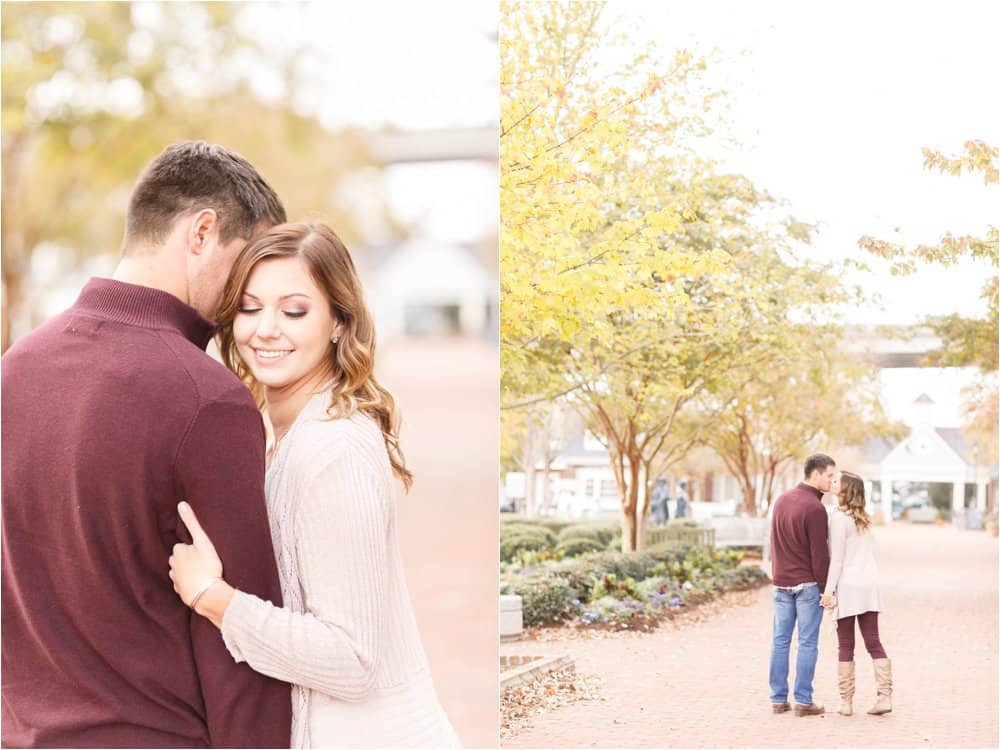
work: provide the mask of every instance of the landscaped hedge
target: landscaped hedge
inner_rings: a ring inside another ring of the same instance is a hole
[[[591,538],[599,542],[604,549],[620,532],[620,524],[613,522],[584,522],[569,525],[559,530],[558,541],[562,542],[566,539],[584,537]]]
[[[501,535],[500,546],[500,559],[505,562],[510,562],[519,551],[538,551],[552,548],[555,543],[554,534],[544,529],[535,529],[528,527],[523,528],[519,527]]]
[[[630,553],[590,552],[573,558],[546,562],[504,576],[503,589],[522,596],[524,623],[529,626],[555,623],[566,618],[575,618],[579,624],[616,623],[622,627],[637,618],[645,623],[668,611],[684,606],[687,600],[709,598],[724,590],[757,585],[767,580],[766,574],[756,566],[740,566],[740,553],[690,548],[667,542],[643,551]]]
[[[522,598],[523,623],[530,626],[559,621],[570,613],[577,596],[568,582],[551,571],[542,569],[510,580],[505,590]]]
[[[564,557],[576,557],[585,553],[605,550],[606,546],[595,536],[573,536],[561,539],[555,548],[557,553]]]

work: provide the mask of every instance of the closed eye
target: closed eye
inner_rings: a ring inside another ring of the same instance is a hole
[[[290,318],[301,318],[305,316],[308,312],[295,312],[285,311],[285,315]]]
[[[260,311],[260,308],[252,308],[242,307],[238,309],[238,313],[245,314],[252,314]]]

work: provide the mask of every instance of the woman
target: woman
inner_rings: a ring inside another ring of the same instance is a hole
[[[280,608],[229,586],[222,578],[222,562],[185,502],[179,508],[195,544],[176,546],[170,561],[173,586],[185,603],[217,626],[232,656],[260,672],[293,684],[292,747],[455,747],[459,741],[437,699],[408,596],[399,553],[392,490],[393,475],[408,488],[413,479],[398,445],[398,420],[393,398],[374,378],[374,330],[350,254],[334,232],[322,224],[279,224],[242,251],[233,268],[220,309],[220,349],[224,362],[251,386],[264,408],[269,429],[266,497],[285,606]]]
[[[854,657],[856,620],[873,663],[878,697],[868,714],[879,715],[891,712],[891,664],[881,643],[878,632],[878,615],[881,608],[870,518],[865,510],[865,491],[863,479],[855,474],[843,470],[835,475],[830,490],[838,499],[838,509],[830,516],[830,568],[825,592],[821,604],[831,609],[836,620],[839,646],[838,680],[841,699],[840,714],[850,716],[853,712],[852,701],[855,690],[855,672]]]

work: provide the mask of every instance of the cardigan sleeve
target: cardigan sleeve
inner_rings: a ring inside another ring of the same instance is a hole
[[[830,528],[830,559],[829,574],[825,590],[826,594],[836,593],[844,562],[846,551],[849,519],[841,513],[837,512],[831,517]]]
[[[246,661],[254,670],[281,680],[313,689],[345,701],[363,701],[374,687],[383,635],[387,593],[390,488],[366,446],[341,445],[337,456],[302,483],[294,529],[305,612],[280,607],[238,590],[222,620],[222,637],[236,661]]]

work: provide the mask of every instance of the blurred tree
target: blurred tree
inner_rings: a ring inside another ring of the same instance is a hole
[[[219,142],[246,155],[262,172],[284,199],[290,218],[322,218],[333,224],[348,242],[354,236],[350,218],[331,201],[335,185],[349,170],[368,161],[360,141],[347,133],[327,134],[315,119],[295,109],[297,49],[280,58],[237,29],[241,4],[211,3],[6,3],[2,5],[3,153],[3,350],[12,342],[14,317],[22,317],[29,302],[23,293],[33,251],[44,241],[64,249],[68,266],[119,246],[130,186],[143,166],[170,142],[189,138]],[[285,89],[263,101],[254,94],[254,84],[265,72],[276,73]]]
[[[768,363],[766,374],[749,381],[720,417],[712,422],[703,440],[721,457],[730,474],[737,479],[743,498],[744,512],[750,515],[766,514],[773,499],[775,480],[787,466],[831,445],[855,446],[875,437],[902,438],[904,429],[889,420],[880,401],[874,368],[847,359],[837,354],[835,345],[840,333],[835,326],[787,326],[780,349]]]
[[[998,342],[1000,335],[998,312],[998,276],[994,272],[982,287],[981,295],[987,304],[987,313],[983,317],[970,319],[955,314],[926,321],[942,340],[942,347],[928,357],[928,364],[939,366],[958,366],[975,365],[986,371],[996,371],[998,367]],[[904,275],[914,272],[920,263],[950,266],[965,258],[987,260],[996,270],[1000,251],[1000,232],[996,226],[989,226],[982,237],[970,235],[955,236],[949,232],[935,245],[920,245],[910,248],[868,236],[860,237],[859,246],[880,257],[890,260],[892,273]],[[964,154],[951,156],[929,149],[923,150],[925,168],[956,176],[966,173],[981,174],[986,186],[997,185],[1000,174],[998,163],[1000,149],[978,140],[969,140],[964,145]]]
[[[603,3],[503,3],[501,15],[501,343],[502,399],[506,407],[522,403],[529,394],[543,400],[566,390],[562,377],[567,348],[560,344],[612,337],[615,333],[608,317],[623,309],[644,308],[652,315],[686,305],[681,288],[656,290],[631,282],[655,273],[663,279],[696,269],[715,269],[722,260],[711,255],[691,256],[681,247],[660,248],[657,241],[675,228],[689,211],[690,193],[651,175],[679,174],[698,165],[688,142],[708,128],[703,120],[714,96],[700,91],[698,75],[704,63],[684,51],[662,66],[651,53],[638,54],[611,72],[601,68],[594,52],[621,39],[597,31]]]
[[[616,45],[621,39],[599,31],[601,4],[507,3],[501,28],[502,402],[507,410],[558,397],[573,406],[608,450],[621,499],[623,551],[641,547],[652,481],[682,460],[748,386],[769,379],[771,362],[786,357],[788,331],[857,293],[841,285],[835,268],[796,258],[794,247],[810,240],[812,227],[784,214],[781,204],[742,176],[721,174],[703,155],[704,138],[715,126],[714,102],[721,94],[701,86],[703,62],[682,51],[661,69],[654,49],[632,56],[618,69],[608,72],[597,63],[597,47]]]
[[[927,356],[926,363],[932,366],[978,366],[984,374],[984,384],[964,390],[965,435],[976,448],[977,459],[985,465],[997,461],[997,372],[1000,361],[1000,312],[998,308],[998,278],[996,270],[1000,259],[1000,230],[991,224],[982,236],[945,234],[937,245],[924,245],[908,248],[868,236],[860,238],[859,245],[871,253],[892,260],[892,273],[907,274],[914,272],[920,263],[950,266],[965,258],[987,260],[994,269],[979,293],[986,303],[986,314],[978,318],[970,318],[955,314],[928,319],[926,323],[941,340],[941,347]],[[985,186],[996,186],[1000,180],[1000,149],[978,139],[964,143],[962,155],[949,155],[927,148],[923,149],[924,167],[955,177],[964,173],[981,175]]]

